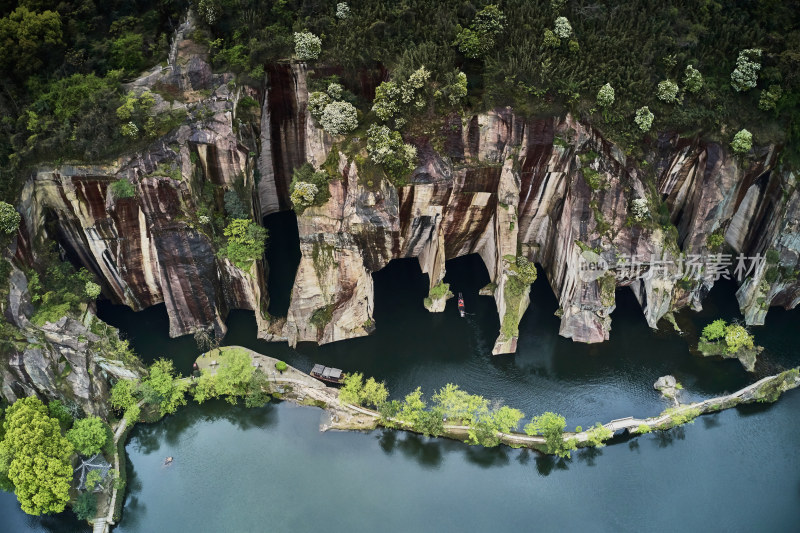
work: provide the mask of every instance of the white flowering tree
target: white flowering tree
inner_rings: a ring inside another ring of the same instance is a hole
[[[372,162],[383,166],[387,174],[391,178],[398,180],[405,174],[413,170],[417,158],[416,148],[409,144],[404,143],[399,132],[391,130],[386,126],[372,124],[367,133],[367,151]]]
[[[561,16],[561,17],[556,18],[554,32],[559,38],[564,39],[568,39],[572,33],[572,29],[571,25],[566,17]]]
[[[331,103],[331,99],[328,93],[316,91],[318,92],[313,92],[309,95],[308,104],[308,108],[311,115],[315,118],[319,120],[326,106]]]
[[[304,182],[295,182],[290,195],[290,199],[295,207],[305,208],[313,204],[314,201],[318,192],[318,187],[312,183]]]
[[[336,10],[336,17],[341,20],[349,18],[350,14],[350,9],[348,4],[343,2],[339,2],[341,3],[337,3]]]
[[[646,219],[650,215],[648,204],[646,199],[642,198],[637,198],[631,201],[631,213],[633,217],[636,221],[640,222]]]
[[[678,84],[671,80],[665,80],[658,83],[657,97],[661,100],[667,103],[672,103],[676,102],[679,89]]]
[[[650,111],[648,106],[644,106],[637,110],[634,121],[641,131],[646,132],[650,130],[654,118],[654,114]]]
[[[324,130],[332,134],[339,135],[348,133],[352,131],[358,126],[357,111],[353,105],[347,102],[341,101],[335,101],[326,105],[319,120],[320,124]]]
[[[741,92],[746,91],[755,87],[758,79],[758,72],[761,68],[760,62],[762,51],[759,49],[747,49],[740,52],[737,61],[737,65],[731,76],[731,85],[737,91]]]
[[[596,101],[598,106],[605,107],[609,107],[614,103],[615,99],[615,92],[613,88],[610,83],[605,83],[599,90],[597,94]]]
[[[321,51],[321,39],[317,36],[310,32],[306,31],[302,32],[294,32],[295,54],[298,59],[305,61],[319,58]]]

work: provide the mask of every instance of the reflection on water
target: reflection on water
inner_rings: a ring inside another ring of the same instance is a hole
[[[800,459],[790,444],[800,437],[800,426],[793,415],[800,407],[800,395],[791,393],[755,420],[735,409],[699,419],[703,421],[666,432],[617,439],[606,448],[577,450],[569,460],[506,447],[483,449],[444,439],[432,439],[390,430],[319,433],[320,410],[280,403],[255,412],[217,402],[191,406],[155,425],[136,427],[130,438],[131,484],[120,532],[170,531],[251,531],[267,529],[277,531],[317,531],[322,523],[327,531],[398,531],[529,530],[533,520],[538,530],[551,531],[592,527],[627,531],[640,530],[645,523],[648,531],[705,530],[788,531],[799,517],[798,486]],[[243,425],[240,419],[264,416],[259,424]],[[175,456],[175,465],[163,468],[163,457]],[[181,431],[181,438],[173,442],[167,437]],[[745,480],[749,490],[735,490]],[[191,420],[190,431],[170,427],[183,428]]]
[[[564,413],[571,427],[627,416],[651,416],[667,406],[651,388],[657,377],[671,373],[684,385],[683,402],[734,391],[762,376],[799,364],[800,357],[790,340],[800,320],[800,311],[770,310],[766,326],[753,328],[758,343],[766,347],[753,375],[746,373],[738,361],[699,357],[689,352],[690,343],[696,342],[696,332],[718,315],[730,319],[738,317],[733,283],[721,281],[711,292],[702,312],[684,311],[677,317],[685,334],[678,334],[667,325],[664,331],[651,331],[630,289],[618,290],[610,341],[592,345],[578,344],[558,336],[557,301],[542,272],[532,290],[532,304],[520,324],[519,350],[516,355],[491,356],[491,350],[499,325],[493,298],[478,295],[479,289],[490,280],[478,255],[472,255],[447,262],[447,280],[454,292],[463,292],[470,316],[461,320],[452,299],[443,314],[429,314],[421,303],[427,292],[427,280],[415,259],[396,260],[374,275],[376,332],[368,337],[319,346],[302,342],[295,350],[282,343],[258,341],[253,313],[235,310],[229,317],[226,343],[243,345],[278,358],[306,371],[317,362],[385,380],[393,397],[400,398],[420,385],[428,395],[450,382],[492,400],[517,407],[530,416],[549,410]],[[137,352],[147,361],[164,356],[171,357],[182,372],[187,373],[199,352],[190,336],[169,340],[163,305],[136,314],[126,308],[105,305],[100,308],[101,317],[127,331]]]
[[[800,462],[793,445],[800,437],[800,394],[793,392],[776,405],[754,405],[705,417],[686,427],[636,438],[618,437],[605,449],[576,451],[570,461],[506,447],[483,449],[452,441],[382,430],[367,434],[340,432],[319,433],[320,410],[279,404],[251,411],[217,402],[190,406],[154,425],[137,425],[129,440],[128,493],[120,532],[161,531],[317,531],[322,523],[328,531],[447,531],[513,529],[565,530],[598,526],[604,529],[635,530],[646,524],[649,530],[789,530],[800,516]],[[753,328],[757,342],[767,348],[754,376],[746,373],[737,361],[699,358],[688,351],[701,326],[718,317],[739,317],[730,284],[715,286],[700,313],[681,312],[677,320],[686,333],[650,331],[629,289],[618,291],[610,342],[597,345],[576,344],[558,336],[557,302],[542,274],[533,288],[533,304],[523,318],[518,354],[498,357],[489,355],[499,326],[493,299],[477,295],[489,278],[476,255],[448,262],[447,280],[455,292],[463,292],[471,316],[461,320],[451,300],[444,314],[427,314],[422,305],[428,283],[415,260],[395,261],[374,276],[377,330],[373,336],[319,347],[305,342],[293,350],[284,344],[257,341],[253,313],[231,312],[226,343],[243,345],[282,359],[305,371],[314,361],[384,379],[397,399],[420,385],[429,394],[450,381],[475,394],[520,408],[529,416],[549,410],[565,414],[570,427],[632,415],[651,416],[668,406],[651,387],[656,378],[670,372],[684,385],[684,401],[733,391],[763,375],[800,363],[794,342],[800,311],[771,310],[765,327]],[[123,329],[145,361],[168,356],[187,374],[198,351],[190,336],[169,340],[163,305],[136,314],[125,308],[102,305],[100,317]],[[33,519],[23,517],[12,495],[0,495],[3,531],[81,530],[69,518]],[[174,465],[163,467],[165,456],[175,456]]]

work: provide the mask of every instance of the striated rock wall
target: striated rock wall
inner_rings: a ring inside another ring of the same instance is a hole
[[[20,206],[24,221],[17,260],[32,265],[36,260],[36,244],[55,238],[71,259],[95,273],[102,282],[104,297],[139,310],[162,302],[166,304],[172,337],[212,327],[219,337],[225,333],[224,321],[230,308],[253,309],[259,322],[264,323],[262,309],[266,309],[265,265],[259,260],[246,273],[217,255],[222,231],[213,214],[223,212],[223,193],[234,189],[260,221],[251,154],[256,150],[259,116],[237,117],[237,104],[245,92],[227,75],[213,75],[204,58],[205,51],[191,41],[176,39],[171,67],[152,72],[131,84],[131,90],[140,92],[153,87],[176,96],[171,103],[155,93],[156,113],[185,112],[186,118],[181,126],[150,144],[105,165],[62,165],[40,168],[25,185]],[[116,198],[110,186],[118,180],[127,180],[135,189],[134,197]]]
[[[10,274],[10,301],[3,305],[4,318],[17,328],[14,338],[3,338],[2,348],[3,356],[0,360],[0,396],[10,403],[20,398],[35,395],[45,399],[60,399],[68,406],[79,406],[85,413],[106,418],[110,410],[108,402],[111,379],[137,379],[145,370],[135,358],[118,359],[109,348],[111,339],[117,340],[117,332],[95,318],[91,310],[86,311],[81,320],[65,317],[54,323],[48,323],[40,327],[34,325],[28,320],[33,311],[26,276],[15,267]],[[102,324],[100,328],[92,327],[95,322]]]
[[[493,352],[515,352],[517,324],[528,304],[528,289],[521,294],[508,293],[507,281],[516,274],[515,263],[518,255],[541,264],[560,303],[561,335],[583,343],[608,340],[617,286],[631,286],[652,328],[665,315],[688,304],[698,308],[714,281],[713,272],[695,272],[695,277],[660,274],[656,268],[642,278],[617,275],[630,256],[662,264],[681,265],[685,255],[697,255],[706,263],[724,249],[709,247],[709,235],[723,236],[733,251],[751,255],[777,249],[781,277],[763,282],[768,266],[750,273],[738,295],[749,323],[761,323],[769,304],[791,307],[798,303],[797,188],[793,174],[774,171],[777,151],[769,148],[745,158],[733,156],[723,145],[663,136],[641,163],[631,160],[621,149],[575,118],[521,119],[508,109],[500,109],[465,120],[451,116],[442,132],[444,149],[434,150],[430,138],[408,139],[418,147],[419,165],[407,185],[396,189],[385,181],[375,184],[359,176],[359,165],[340,153],[340,179],[330,182],[331,199],[322,207],[308,209],[298,218],[302,256],[283,337],[294,343],[300,341],[328,342],[367,334],[372,324],[372,274],[394,258],[417,257],[432,287],[445,276],[445,260],[477,252],[486,265],[503,327]],[[313,141],[325,137],[306,113],[306,158],[319,168],[331,144]],[[650,214],[638,220],[632,214],[632,201],[645,201]],[[586,273],[585,265],[594,264],[596,271]]]

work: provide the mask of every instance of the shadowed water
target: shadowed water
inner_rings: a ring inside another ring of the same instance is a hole
[[[129,439],[129,488],[121,531],[359,531],[568,530],[583,528],[606,530],[658,530],[792,531],[800,513],[800,459],[794,446],[800,437],[800,394],[794,390],[774,406],[748,406],[699,419],[687,427],[631,439],[618,439],[604,449],[579,451],[569,462],[509,448],[482,449],[455,442],[381,430],[368,433],[318,432],[321,410],[280,403],[253,411],[216,402],[190,406],[154,425],[137,425]],[[732,286],[721,282],[708,297],[703,313],[685,312],[678,319],[687,334],[651,331],[629,290],[618,290],[610,342],[594,345],[575,344],[558,336],[557,301],[542,275],[533,288],[533,304],[522,320],[518,354],[493,357],[490,353],[499,326],[493,299],[476,294],[489,278],[477,255],[448,262],[447,279],[455,292],[464,292],[469,317],[461,320],[451,299],[444,314],[428,314],[421,305],[428,285],[415,260],[395,261],[374,276],[377,332],[369,337],[321,346],[305,343],[293,350],[284,344],[257,341],[253,313],[232,312],[225,343],[243,345],[282,359],[305,371],[316,361],[385,380],[393,396],[399,398],[420,385],[428,395],[448,382],[533,415],[550,409],[564,414],[572,427],[620,417],[654,415],[668,406],[651,387],[657,377],[671,372],[685,386],[685,401],[731,392],[767,374],[800,364],[795,342],[800,313],[771,309],[766,327],[753,328],[757,342],[767,348],[754,376],[745,372],[737,360],[703,359],[688,352],[699,328],[716,317],[738,318]],[[171,357],[184,373],[199,352],[190,337],[169,340],[163,305],[140,313],[107,305],[100,308],[101,317],[125,331],[144,360]],[[37,520],[24,521],[11,496],[1,496],[0,507],[17,530],[48,530]],[[163,467],[164,456],[176,457],[174,465]]]

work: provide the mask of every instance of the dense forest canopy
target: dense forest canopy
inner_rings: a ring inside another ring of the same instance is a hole
[[[12,199],[31,164],[55,159],[97,161],[128,148],[117,112],[126,95],[121,85],[142,71],[166,60],[171,36],[191,4],[198,15],[199,29],[190,37],[209,47],[215,70],[235,72],[239,81],[260,87],[269,62],[299,57],[294,34],[305,31],[322,40],[319,57],[309,61],[311,68],[334,73],[354,95],[353,102],[363,113],[370,112],[373,87],[367,91],[358,83],[365,75],[404,80],[424,65],[434,83],[447,84],[464,72],[469,94],[460,104],[474,111],[510,104],[524,116],[577,113],[632,151],[654,131],[672,131],[730,142],[739,130],[747,128],[755,145],[773,143],[785,145],[784,159],[797,164],[800,129],[800,2],[773,0],[713,1],[509,0],[487,3],[461,0],[277,0],[199,0],[75,1],[25,0],[0,7],[2,140],[0,144],[0,198]],[[172,124],[165,120],[152,134],[161,133]]]

